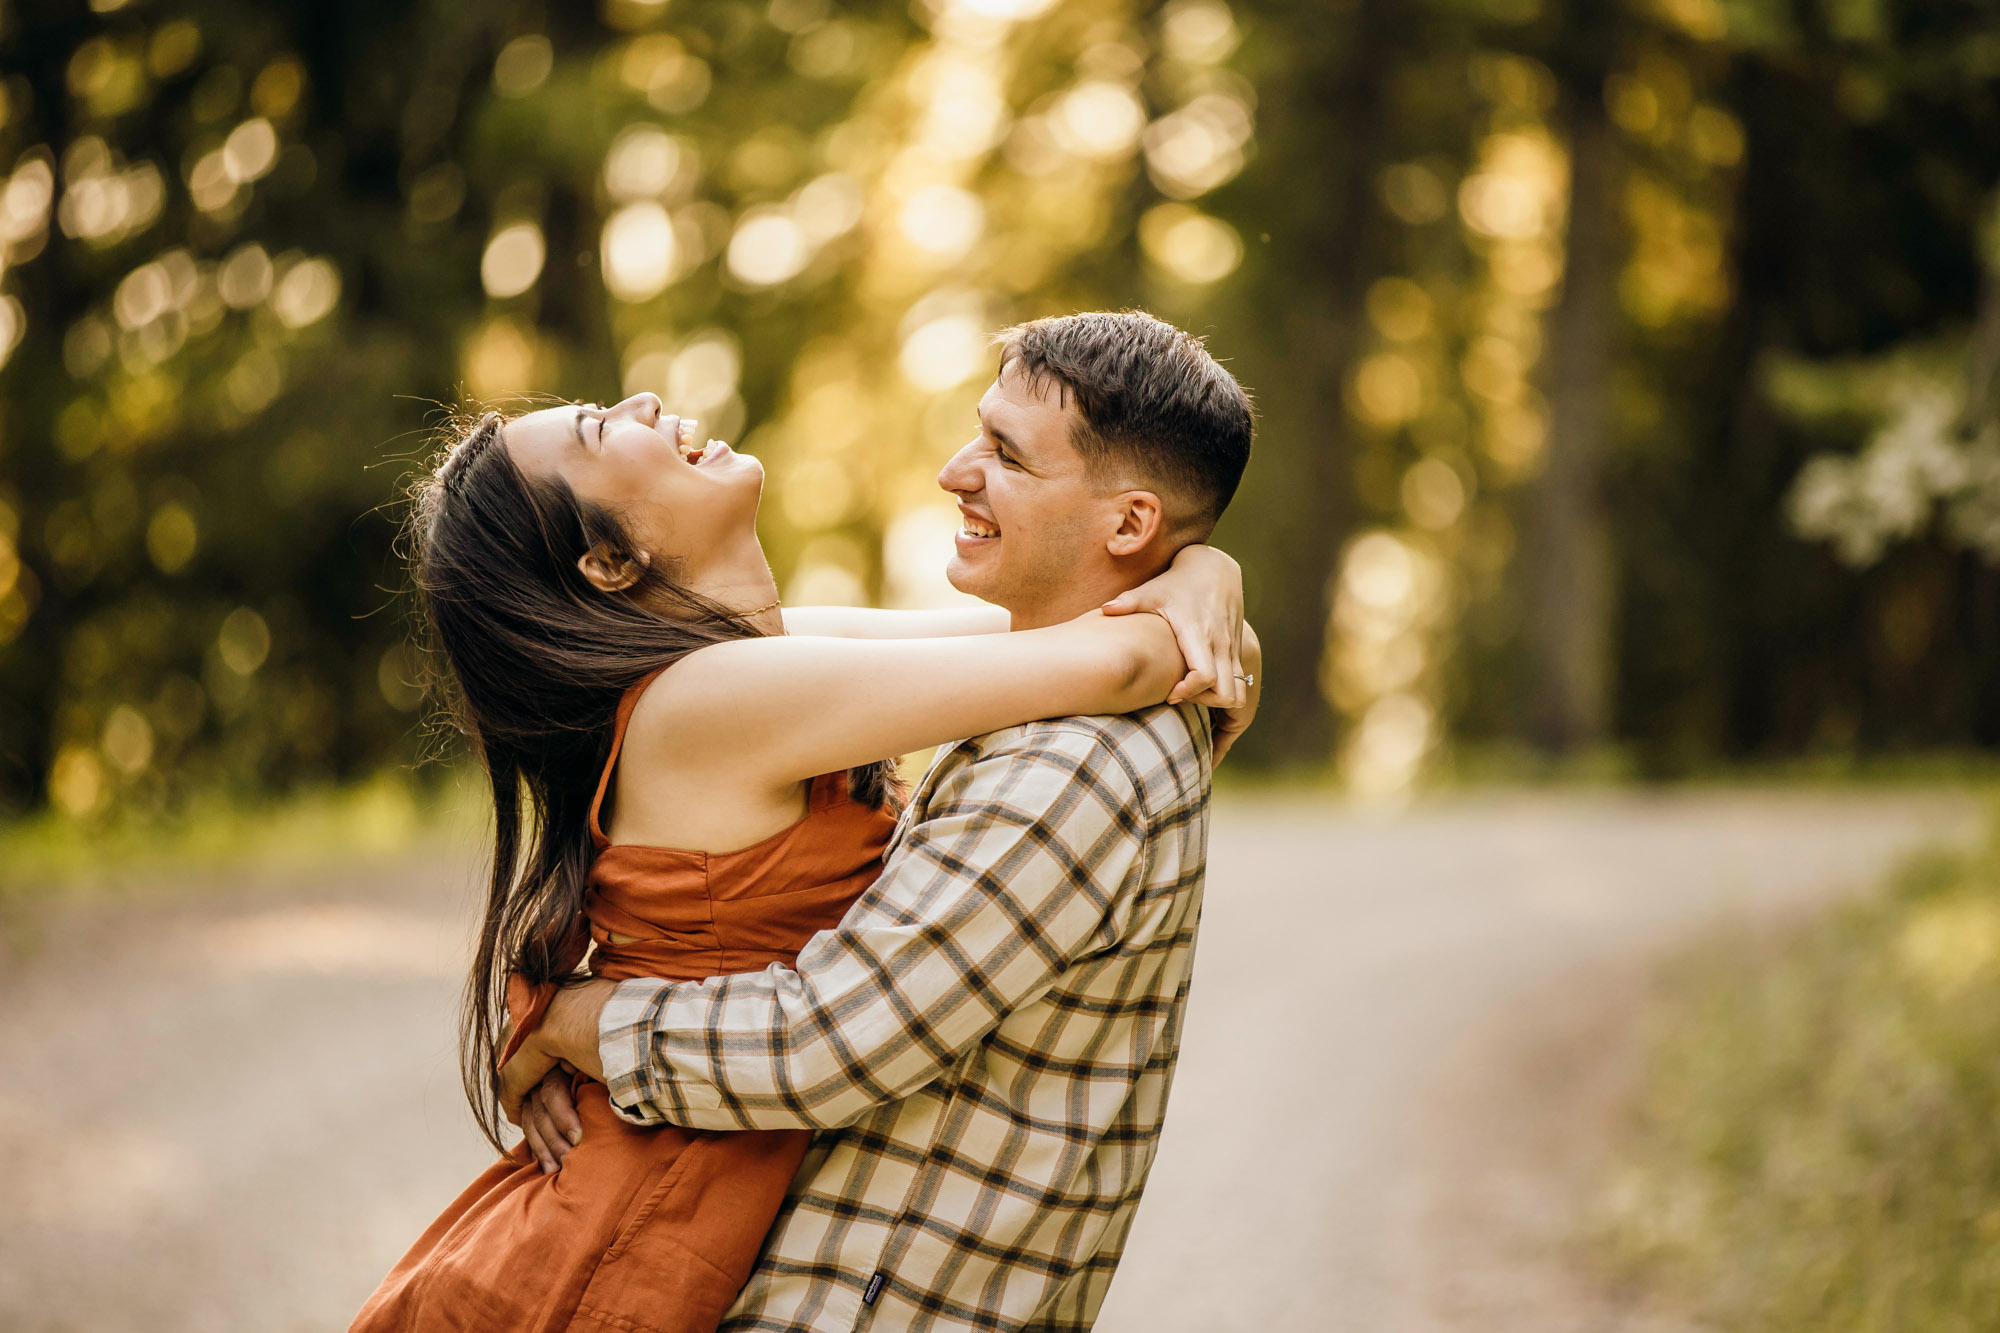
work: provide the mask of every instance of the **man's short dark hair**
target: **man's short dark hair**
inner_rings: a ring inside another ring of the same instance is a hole
[[[1080,419],[1073,433],[1073,444],[1091,468],[1157,483],[1165,491],[1175,528],[1191,529],[1196,540],[1206,536],[1235,493],[1250,454],[1253,430],[1252,403],[1244,387],[1209,354],[1202,340],[1145,312],[1091,312],[1034,320],[1002,331],[995,340],[1001,348],[1001,374],[1013,364],[1033,382],[1056,386],[1064,403],[1074,398]]]

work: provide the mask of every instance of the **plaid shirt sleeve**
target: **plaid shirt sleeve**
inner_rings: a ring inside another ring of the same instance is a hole
[[[1042,995],[1073,960],[1115,941],[1145,871],[1146,815],[1139,778],[1099,731],[1078,723],[1054,721],[984,737],[971,761],[942,763],[919,812],[903,830],[882,874],[836,928],[811,939],[795,965],[690,983],[639,980],[622,983],[602,1014],[600,1048],[611,1098],[622,1117],[639,1124],[670,1123],[700,1129],[838,1127],[932,1082],[1012,1010]]]

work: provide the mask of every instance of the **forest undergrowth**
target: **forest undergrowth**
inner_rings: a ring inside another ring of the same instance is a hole
[[[1637,1288],[1730,1333],[1968,1333],[2000,1328],[2000,822],[1985,844],[1967,851],[1932,850],[1909,860],[1880,892],[1786,938],[1710,940],[1670,975],[1654,1018],[1656,1043],[1629,1139],[1606,1183],[1599,1222],[1616,1269]]]

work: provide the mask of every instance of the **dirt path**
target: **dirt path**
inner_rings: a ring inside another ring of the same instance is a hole
[[[1787,914],[1871,881],[1902,847],[1975,828],[1977,809],[1966,799],[1733,793],[1661,798],[1546,796],[1459,801],[1391,819],[1326,811],[1302,802],[1225,803],[1217,815],[1196,990],[1166,1141],[1131,1247],[1100,1327],[1113,1333],[1330,1330],[1562,1333],[1622,1326],[1566,1276],[1559,1254],[1570,1206],[1630,1065],[1631,1021],[1652,958],[1722,916]],[[397,1253],[486,1159],[458,1100],[450,1031],[470,879],[460,852],[405,864],[70,908],[44,922],[45,946],[0,979],[0,1327],[22,1333],[338,1330]]]

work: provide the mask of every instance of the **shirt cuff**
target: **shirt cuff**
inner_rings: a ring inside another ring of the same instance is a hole
[[[648,1126],[666,1123],[662,1081],[654,1064],[654,1034],[658,1028],[660,1012],[674,988],[671,983],[648,979],[634,979],[621,983],[601,1011],[598,1033],[599,1051],[613,1112],[631,1123]]]

